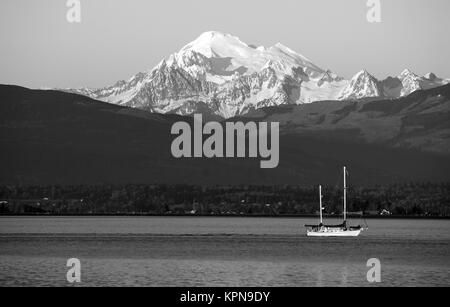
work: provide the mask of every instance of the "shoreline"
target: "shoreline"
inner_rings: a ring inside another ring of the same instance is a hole
[[[199,214],[124,214],[120,213],[116,214],[29,214],[31,213],[23,214],[19,214],[0,214],[0,218],[3,217],[164,217],[181,217],[204,218],[318,218],[318,215],[309,215],[305,214],[297,215],[221,215]],[[389,220],[398,219],[421,220],[450,220],[450,216],[416,216],[394,215],[385,216],[375,215],[366,215],[364,216],[352,216],[348,219],[384,219]],[[332,215],[326,216],[325,214],[324,218],[333,219],[341,219],[342,217],[338,215]]]

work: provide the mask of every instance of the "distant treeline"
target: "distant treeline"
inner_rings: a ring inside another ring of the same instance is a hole
[[[53,214],[57,215],[72,214],[135,214],[176,215],[192,214],[215,215],[306,215],[317,213],[319,200],[317,187],[285,186],[214,186],[166,185],[100,185],[96,186],[0,186],[0,214]],[[401,216],[431,216],[450,217],[450,183],[410,183],[385,186],[350,188],[348,192],[348,207],[350,212],[363,212],[367,215],[389,214]],[[342,214],[343,188],[334,187],[323,187],[325,214]]]

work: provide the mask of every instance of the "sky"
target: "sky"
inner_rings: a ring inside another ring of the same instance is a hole
[[[368,9],[365,0],[150,0],[81,0],[81,23],[69,23],[66,18],[67,11],[66,0],[0,0],[0,84],[12,84],[35,88],[50,87],[102,87],[130,77],[138,72],[148,70],[167,57],[198,37],[201,33],[214,30],[235,35],[248,44],[270,46],[280,42],[308,58],[321,68],[328,69],[346,78],[350,78],[357,72],[364,68],[381,80],[390,75],[398,75],[405,67],[421,75],[432,71],[443,78],[450,78],[450,39],[449,0],[381,0],[381,23],[369,23],[366,17]]]

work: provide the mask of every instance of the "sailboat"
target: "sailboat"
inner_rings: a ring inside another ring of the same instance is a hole
[[[358,237],[363,230],[362,226],[348,226],[347,223],[347,169],[348,168],[344,167],[344,195],[343,199],[344,204],[343,215],[343,223],[340,225],[323,225],[323,211],[322,198],[323,200],[322,191],[322,186],[319,187],[320,201],[320,221],[319,225],[304,225],[307,229],[307,236],[310,237]]]

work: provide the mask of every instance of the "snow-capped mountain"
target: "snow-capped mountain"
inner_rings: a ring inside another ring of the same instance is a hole
[[[397,78],[402,82],[403,88],[401,92],[401,96],[405,96],[410,94],[418,90],[425,90],[444,85],[449,83],[448,80],[440,79],[434,73],[429,73],[424,76],[419,76],[415,74],[408,69],[405,69]]]
[[[448,80],[440,79],[434,73],[429,73],[422,77],[415,74],[408,69],[405,69],[398,77],[388,77],[387,79],[380,81],[365,70],[363,70],[358,73],[351,79],[349,83],[341,92],[337,99],[340,100],[352,100],[366,98],[398,98],[410,95],[412,93],[419,90],[425,90],[445,85],[450,83]]]
[[[163,60],[152,70],[139,73],[126,81],[120,81],[112,86],[99,89],[69,89],[65,90],[107,102],[163,113],[174,113],[185,115],[199,112],[227,118],[248,113],[249,111],[263,107],[290,104],[301,104],[324,100],[358,99],[368,97],[398,97],[406,95],[417,89],[442,85],[449,82],[431,74],[424,77],[418,77],[412,74],[402,74],[398,77],[381,82],[364,70],[349,81],[345,80],[329,70],[325,70],[316,65],[307,58],[279,43],[269,48],[250,45],[231,35],[213,31],[204,33],[198,38],[184,47],[178,52]]]
[[[365,70],[362,70],[355,75],[350,81],[346,87],[342,90],[338,98],[339,100],[343,100],[358,99],[372,97],[384,97],[384,92],[379,81]]]

